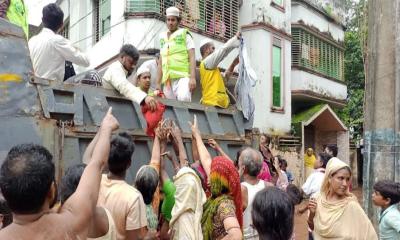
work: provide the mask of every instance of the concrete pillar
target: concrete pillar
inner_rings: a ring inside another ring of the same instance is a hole
[[[364,127],[365,131],[364,141],[365,145],[364,160],[364,174],[363,178],[364,196],[364,207],[372,221],[376,224],[378,211],[373,205],[371,198],[373,184],[378,180],[387,179],[400,181],[399,156],[399,150],[400,134],[399,130],[400,120],[400,22],[400,1],[372,0],[369,1],[368,20],[368,40],[366,80],[365,115]]]

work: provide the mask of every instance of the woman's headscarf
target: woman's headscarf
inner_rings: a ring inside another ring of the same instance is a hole
[[[332,202],[327,199],[330,189],[329,179],[340,169],[346,168],[350,171],[349,165],[335,157],[330,159],[327,165],[323,182],[321,187],[320,194],[317,195],[317,210],[314,219],[314,239],[318,240],[329,239],[353,239],[357,240],[368,239],[374,240],[377,239],[376,234],[372,225],[368,218],[360,206],[357,199],[348,189],[345,197],[340,200]],[[355,222],[358,227],[353,227]]]
[[[204,240],[211,239],[213,227],[213,218],[218,209],[219,204],[224,200],[228,199],[232,199],[234,201],[236,212],[236,217],[239,223],[241,228],[243,227],[243,212],[240,179],[239,174],[233,163],[233,162],[222,156],[218,156],[213,159],[211,166],[210,182],[211,186],[211,197],[207,201],[204,206],[204,210],[202,219],[203,233]]]
[[[328,162],[325,170],[325,174],[324,179],[321,186],[321,193],[323,193],[326,195],[328,195],[330,189],[329,178],[340,169],[347,168],[351,175],[351,171],[349,165],[339,159],[335,157],[332,157]],[[349,189],[347,189],[347,191],[346,195],[350,196],[351,192],[350,194]]]

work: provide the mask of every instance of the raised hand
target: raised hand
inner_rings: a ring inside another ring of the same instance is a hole
[[[112,107],[110,107],[107,112],[105,116],[102,121],[101,128],[110,129],[112,131],[113,131],[119,128],[119,123],[117,119],[112,115]]]
[[[195,114],[194,116],[193,123],[189,121],[189,124],[191,128],[192,134],[193,136],[200,135],[201,135],[200,130],[198,128],[197,116]]]
[[[210,146],[211,147],[216,150],[220,148],[218,143],[213,139],[208,139],[208,143]]]
[[[308,209],[309,209],[311,214],[315,214],[316,213],[317,203],[315,198],[310,198],[308,205]]]

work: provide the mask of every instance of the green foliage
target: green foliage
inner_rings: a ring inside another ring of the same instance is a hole
[[[365,45],[367,33],[366,20],[367,15],[366,6],[366,0],[360,0],[358,3],[350,0],[348,0],[348,4],[351,9],[347,21],[347,31],[345,34],[345,68],[344,70],[345,80],[348,87],[348,92],[347,105],[342,109],[337,111],[338,115],[351,130],[352,135],[354,139],[361,138],[364,116],[364,109],[363,111],[365,81],[364,62]]]

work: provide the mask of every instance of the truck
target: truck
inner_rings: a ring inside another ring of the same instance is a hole
[[[38,78],[34,73],[26,38],[21,28],[14,25],[3,19],[0,20],[0,165],[12,146],[23,143],[33,143],[45,146],[52,154],[56,169],[56,176],[59,181],[66,168],[72,165],[81,163],[83,154],[87,146],[95,135],[105,114],[111,105],[113,113],[120,123],[120,131],[124,131],[133,136],[136,145],[132,165],[127,174],[127,182],[132,183],[135,175],[140,166],[149,163],[153,139],[145,134],[146,122],[142,115],[140,106],[125,98],[115,91],[105,89],[100,86],[94,86],[82,84],[71,84]],[[250,141],[245,135],[245,121],[242,113],[235,108],[223,109],[203,105],[193,102],[182,102],[166,99],[157,99],[167,106],[163,117],[174,120],[181,129],[189,161],[193,161],[191,151],[191,131],[188,123],[196,114],[202,135],[204,140],[211,138],[217,140],[223,149],[234,159],[236,152],[244,145]],[[169,172],[173,172],[172,164],[167,166]],[[209,148],[211,154],[216,155],[213,149]]]

